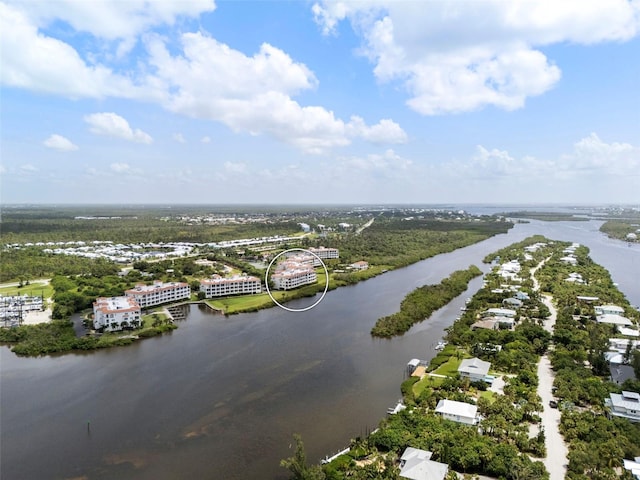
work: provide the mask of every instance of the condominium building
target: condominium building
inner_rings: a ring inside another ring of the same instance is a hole
[[[125,295],[135,300],[141,308],[146,308],[164,303],[173,302],[184,299],[189,299],[191,294],[190,288],[188,284],[183,282],[170,282],[168,283],[156,282],[152,285],[139,284],[134,288],[125,291]]]
[[[328,259],[339,259],[339,250],[335,248],[326,248],[322,246],[318,248],[309,248],[308,250],[314,254],[318,257],[323,260]],[[321,262],[315,257],[313,257],[313,266],[316,267],[321,265]]]
[[[297,288],[304,285],[316,283],[317,281],[317,275],[313,268],[307,265],[293,263],[288,261],[283,263],[271,277],[275,289],[282,290],[289,290]]]
[[[125,327],[130,326],[135,327],[140,325],[141,319],[141,308],[133,298],[125,296],[117,297],[99,297],[93,304],[93,309],[94,315],[93,324],[95,329],[103,329],[106,331],[112,331],[121,330]]]
[[[200,283],[200,291],[205,293],[206,298],[242,294],[256,294],[261,292],[261,283],[259,278],[252,276],[237,276],[226,278],[215,275],[209,279],[202,280]]]

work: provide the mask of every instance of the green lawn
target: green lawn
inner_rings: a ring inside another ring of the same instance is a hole
[[[444,379],[441,377],[432,377],[427,375],[418,382],[413,385],[413,389],[414,397],[417,398],[426,388],[431,387],[437,387],[441,385]]]
[[[481,391],[479,394],[479,398],[485,398],[491,403],[493,403],[495,401],[496,393],[491,391],[485,390],[487,391]]]
[[[46,285],[38,283],[32,283],[34,284],[27,285],[20,288],[16,286],[10,287],[0,287],[0,295],[5,296],[14,296],[19,295],[21,296],[26,294],[30,296],[44,296],[45,299],[50,298],[53,294],[53,288],[50,284]]]
[[[154,315],[155,317],[156,315],[159,320],[164,320],[168,318],[167,314],[166,314],[162,312],[152,312],[152,313],[144,315],[142,315],[143,327],[141,328],[145,328],[152,327],[155,320]]]
[[[454,376],[457,372],[463,358],[459,359],[454,355],[449,358],[449,360],[436,369],[433,373],[441,375],[450,376]]]
[[[206,301],[209,305],[216,309],[224,311],[224,313],[229,314],[250,310],[265,308],[273,304],[272,300],[266,292],[260,294],[235,296]],[[287,297],[291,296],[288,292],[282,291],[272,291],[274,298],[280,302],[285,301]]]

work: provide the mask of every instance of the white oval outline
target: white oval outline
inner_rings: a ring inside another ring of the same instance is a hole
[[[310,310],[321,302],[328,291],[329,281],[328,269],[320,257],[311,251],[301,248],[293,248],[282,251],[273,258],[268,267],[265,274],[265,285],[267,292],[271,299],[276,305],[285,310],[291,312],[302,312]],[[273,296],[269,288],[269,271],[275,261],[282,255],[292,251],[300,251],[308,253],[312,255],[319,260],[325,272],[326,281],[325,288],[320,299],[313,304],[302,309],[293,309],[280,304]]]

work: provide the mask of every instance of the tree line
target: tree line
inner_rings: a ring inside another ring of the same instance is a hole
[[[442,307],[466,290],[470,281],[483,273],[477,266],[471,265],[468,269],[456,271],[436,285],[427,285],[420,287],[409,293],[401,303],[400,311],[377,320],[371,332],[372,336],[388,338],[405,333],[415,324],[429,317],[433,312]]]

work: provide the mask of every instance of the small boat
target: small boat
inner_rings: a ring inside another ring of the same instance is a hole
[[[448,342],[444,341],[439,341],[435,347],[435,350],[439,351],[443,350],[446,346]]]
[[[406,407],[403,403],[401,398],[401,400],[399,400],[395,407],[391,407],[387,409],[387,414],[390,415],[396,414],[405,409],[406,409]]]

